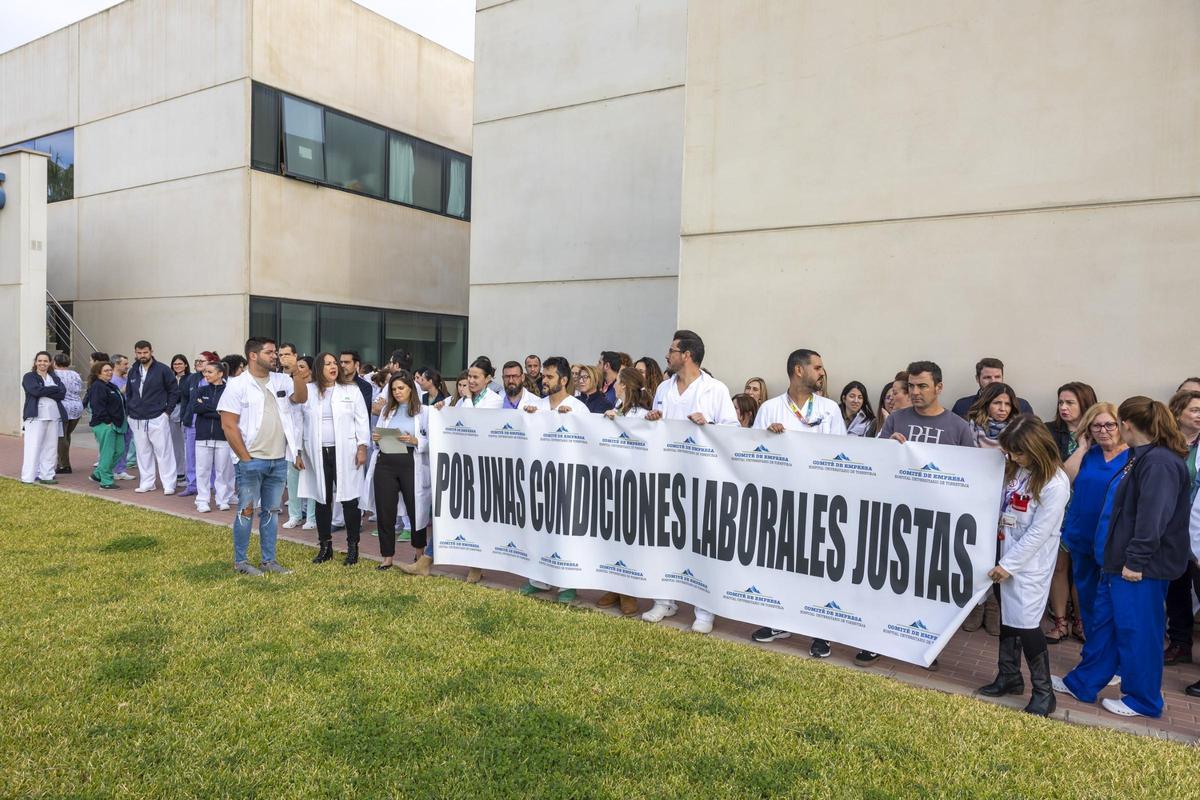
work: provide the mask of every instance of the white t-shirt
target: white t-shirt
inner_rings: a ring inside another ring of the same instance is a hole
[[[244,443],[248,448],[256,439],[263,420],[265,394],[247,368],[243,373],[226,381],[226,387],[218,404],[218,411],[239,414],[238,426]],[[295,422],[290,397],[294,388],[292,378],[281,373],[268,373],[267,384],[279,410],[279,421],[282,425],[288,455],[295,451],[296,441]],[[316,391],[311,383],[308,390]]]
[[[556,406],[552,407],[550,397],[538,398],[536,404],[540,411],[552,411],[559,413],[558,409],[565,406],[571,409],[571,413],[590,413],[589,409],[584,403],[574,396],[568,395]]]
[[[677,375],[661,383],[656,391],[653,408],[661,412],[664,419],[685,420],[693,413],[700,412],[712,424],[736,426],[739,424],[728,388],[721,382],[703,372],[681,395],[676,389]]]
[[[54,399],[43,397],[38,399],[37,410],[37,419],[44,421],[57,421],[61,417],[58,405]],[[44,385],[52,387],[56,385],[53,379],[48,374],[43,377]]]
[[[336,436],[333,418],[332,397],[333,393],[332,390],[327,390],[321,400],[321,446],[333,446],[336,442]]]
[[[775,423],[781,423],[786,430],[792,431],[843,435],[847,434],[844,420],[839,405],[831,399],[813,394],[803,408],[798,408],[805,422],[797,416],[790,399],[786,392],[765,402],[758,410],[753,427],[757,429],[765,429]]]

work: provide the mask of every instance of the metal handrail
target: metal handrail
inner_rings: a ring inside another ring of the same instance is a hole
[[[72,327],[87,343],[93,352],[98,350],[95,344],[76,322],[70,313],[66,311],[56,298],[47,290],[46,294],[49,301],[53,308],[57,310],[69,324],[68,331],[69,334]]]

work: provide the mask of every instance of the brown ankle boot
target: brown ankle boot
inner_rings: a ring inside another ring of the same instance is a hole
[[[617,604],[620,598],[618,594],[614,592],[604,592],[597,601],[596,606],[602,608],[606,608],[611,607]]]
[[[433,563],[432,557],[422,554],[416,562],[408,563],[400,563],[396,565],[400,570],[406,574],[425,577],[430,574],[430,569]]]
[[[989,593],[984,608],[983,624],[987,633],[992,636],[1000,636],[1001,630],[1001,619],[999,602],[993,593]]]
[[[631,616],[638,613],[639,607],[637,598],[624,595],[619,595],[620,612],[625,616]]]
[[[483,574],[481,568],[470,568],[466,577],[466,583],[477,583],[481,581]]]
[[[966,632],[972,632],[977,630],[982,626],[984,617],[984,606],[981,604],[975,606],[970,612],[962,624],[961,629]]]

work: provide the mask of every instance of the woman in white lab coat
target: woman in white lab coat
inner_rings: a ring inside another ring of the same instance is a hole
[[[427,421],[428,407],[421,404],[417,388],[408,372],[401,370],[391,374],[385,389],[386,405],[382,408],[372,438],[377,444],[382,437],[381,430],[400,429],[399,441],[409,448],[407,452],[387,454],[374,447],[368,464],[366,481],[360,507],[375,513],[379,523],[379,540],[382,563],[377,569],[386,570],[392,567],[395,553],[398,500],[403,502],[403,513],[412,523],[411,545],[420,555],[415,563],[401,563],[400,568],[408,574],[428,575],[432,560],[432,551],[427,549],[427,530],[430,523],[431,503],[431,482],[428,458]]]
[[[978,691],[987,696],[1024,693],[1020,664],[1022,650],[1029,665],[1032,693],[1025,712],[1046,716],[1055,710],[1046,639],[1039,625],[1047,603],[1056,560],[1061,527],[1070,493],[1070,482],[1063,469],[1058,447],[1045,424],[1032,415],[1019,415],[1002,431],[998,442],[1006,457],[1005,486],[998,529],[999,563],[988,573],[999,589],[1001,620],[997,679]]]
[[[364,491],[364,470],[370,438],[369,420],[362,393],[352,377],[344,380],[335,355],[325,352],[317,357],[313,383],[309,384],[308,398],[304,407],[305,427],[302,451],[297,457],[300,497],[314,499],[316,503],[316,518],[320,550],[312,563],[322,563],[332,558],[332,502],[342,503],[347,533],[347,552],[344,564],[350,566],[357,563],[361,518],[358,502]]]

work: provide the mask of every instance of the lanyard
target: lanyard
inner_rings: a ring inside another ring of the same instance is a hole
[[[1001,514],[1005,514],[1011,506],[1014,497],[1023,494],[1031,479],[1031,474],[1026,472],[1024,478],[1016,485],[1012,491],[1005,493]]]
[[[804,424],[810,427],[814,426],[821,421],[811,422],[807,417],[811,414],[814,403],[814,396],[810,395],[805,405],[803,414],[799,409],[789,395],[788,398],[788,406],[792,413]]]

